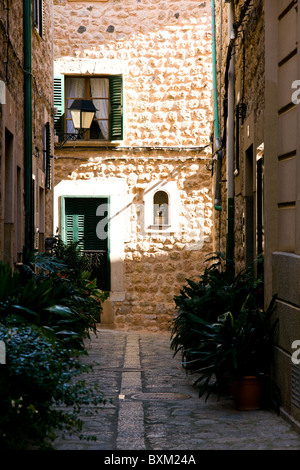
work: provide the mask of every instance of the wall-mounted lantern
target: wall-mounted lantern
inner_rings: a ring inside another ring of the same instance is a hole
[[[56,146],[59,148],[63,147],[63,146],[67,141],[80,139],[84,134],[84,133],[90,129],[94,117],[97,110],[92,101],[91,100],[75,99],[69,109],[70,109],[73,126],[77,132],[73,133],[67,133],[64,140]]]

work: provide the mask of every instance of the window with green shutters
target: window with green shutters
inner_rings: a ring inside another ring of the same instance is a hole
[[[54,105],[56,112],[54,120],[56,134],[61,141],[66,134],[77,134],[73,127],[70,111],[70,107],[75,99],[87,99],[93,101],[96,108],[95,116],[90,129],[80,138],[84,140],[91,140],[114,141],[123,140],[124,130],[123,117],[123,82],[122,75],[104,76],[72,76],[56,75],[54,78]]]
[[[32,10],[33,18],[33,23],[35,28],[39,35],[42,39],[45,35],[44,22],[44,10],[45,6],[44,4],[44,0],[33,0],[33,6]]]
[[[104,290],[109,290],[110,286],[110,276],[108,248],[109,241],[108,232],[108,198],[70,197],[64,198],[64,225],[63,238],[66,243],[77,242],[81,250],[88,258],[90,262],[90,266],[93,276],[97,278],[98,287]],[[100,225],[103,230],[99,230]]]

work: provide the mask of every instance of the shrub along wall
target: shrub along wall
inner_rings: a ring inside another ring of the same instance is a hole
[[[81,361],[81,356],[86,353],[84,342],[95,325],[95,312],[99,311],[101,300],[106,296],[96,289],[86,272],[78,273],[85,266],[80,261],[80,256],[72,246],[67,253],[73,252],[73,260],[77,258],[71,269],[56,259],[54,263],[45,255],[35,256],[34,263],[52,270],[43,271],[37,276],[28,266],[21,273],[17,271],[13,273],[8,265],[0,264],[0,339],[6,345],[6,364],[0,365],[0,448],[8,450],[51,447],[57,429],[81,434],[82,424],[79,414],[84,405],[93,404],[95,408],[104,403],[103,394],[92,387],[87,388],[81,374],[90,371]]]

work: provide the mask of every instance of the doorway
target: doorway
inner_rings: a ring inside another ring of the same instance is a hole
[[[64,197],[64,211],[62,233],[64,243],[77,242],[80,249],[84,255],[88,258],[89,264],[89,268],[92,273],[92,278],[96,278],[98,288],[106,291],[110,291],[110,272],[109,249],[108,205],[108,198],[88,197]]]

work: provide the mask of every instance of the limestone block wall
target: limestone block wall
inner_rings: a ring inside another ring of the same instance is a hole
[[[212,108],[210,2],[190,0],[143,0],[82,2],[54,0],[54,70],[56,74],[95,75],[122,74],[124,89],[124,140],[117,143],[105,142],[73,143],[55,151],[55,215],[54,229],[60,225],[59,198],[69,191],[73,194],[95,194],[102,189],[116,201],[115,220],[124,215],[118,223],[119,240],[112,240],[111,267],[111,296],[106,306],[111,321],[119,327],[129,328],[167,329],[175,310],[174,297],[188,278],[196,276],[203,271],[203,263],[207,254],[213,252],[211,154]],[[170,191],[173,226],[168,234],[148,230],[146,221],[151,187],[157,184]]]
[[[203,270],[205,258],[212,250],[212,214],[211,177],[206,164],[208,160],[192,152],[174,157],[173,153],[169,151],[133,156],[128,151],[121,154],[111,151],[100,157],[97,152],[81,152],[81,156],[76,162],[70,156],[73,151],[69,151],[63,156],[57,157],[55,161],[55,183],[57,187],[66,180],[79,187],[80,182],[96,181],[100,188],[104,180],[119,181],[120,185],[125,183],[126,195],[119,211],[126,210],[125,224],[119,226],[119,237],[123,237],[122,271],[118,295],[111,305],[114,323],[119,327],[129,328],[166,329],[169,325],[169,321],[174,315],[174,295],[179,294],[180,289],[186,282],[187,278],[196,278]],[[151,233],[145,225],[144,201],[145,193],[150,184],[158,181],[163,183],[174,182],[175,191],[178,196],[175,209],[178,216],[176,231],[167,234]],[[120,276],[120,272],[113,265],[114,253],[111,253],[112,261],[112,284],[116,276]],[[59,228],[59,214],[56,220]]]
[[[133,0],[125,2],[110,0],[106,2],[73,2],[57,0],[54,3],[55,40],[54,53],[56,71],[71,70],[75,73],[74,64],[81,63],[80,73],[95,73],[95,66],[98,73],[110,67],[124,74],[125,87],[126,127],[126,145],[205,145],[209,143],[211,124],[211,58],[210,7],[209,2],[200,2],[192,0],[166,2],[150,0],[140,2]],[[66,36],[66,21],[68,32]]]

